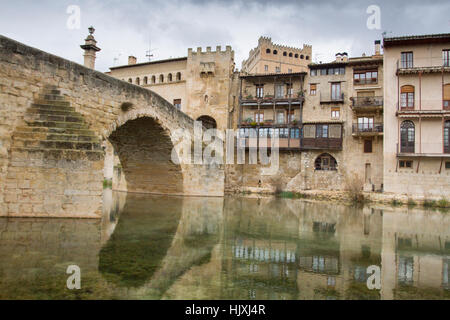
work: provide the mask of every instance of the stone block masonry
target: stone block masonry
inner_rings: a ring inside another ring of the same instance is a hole
[[[0,35],[0,216],[43,216],[100,218],[101,194],[103,178],[104,153],[101,147],[107,140],[118,142],[115,150],[120,156],[127,191],[163,193],[171,192],[186,195],[222,196],[224,191],[224,173],[222,167],[181,165],[175,168],[167,152],[181,138],[175,134],[177,128],[186,129],[193,136],[193,120],[158,95],[151,91],[117,79],[61,58],[27,46]],[[130,132],[137,138],[141,121],[148,121],[154,130],[149,130],[142,141],[160,141],[152,149],[138,150],[139,143],[118,137],[117,132]],[[147,164],[155,164],[160,175],[152,176],[152,169],[145,170]],[[120,130],[125,124],[127,129]]]

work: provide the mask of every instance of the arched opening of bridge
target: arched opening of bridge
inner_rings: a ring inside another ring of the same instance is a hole
[[[180,166],[172,162],[171,156],[173,145],[168,132],[152,118],[148,117],[143,117],[134,120],[130,120],[118,128],[110,135],[109,139],[114,149],[114,166],[113,189],[123,191],[142,193],[171,194],[183,194],[183,180],[182,171]]]
[[[213,118],[209,116],[204,115],[200,117],[195,121],[201,121],[203,126],[208,129],[215,129],[217,128],[217,124],[214,118]]]

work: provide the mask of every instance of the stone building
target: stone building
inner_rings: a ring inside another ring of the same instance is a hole
[[[450,34],[435,34],[429,35],[396,37],[384,39],[384,96],[386,108],[384,114],[385,131],[384,140],[384,181],[385,191],[414,196],[448,196],[450,188],[450,54]]]
[[[187,57],[183,57],[142,63],[138,63],[135,57],[129,57],[128,65],[112,67],[109,75],[149,89],[157,93],[194,119],[203,121],[203,125],[207,127],[227,128],[232,118],[229,114],[233,107],[233,99],[231,92],[234,67],[234,52],[229,45],[224,51],[218,45],[215,52],[209,46],[203,52],[201,47],[194,51],[189,48]]]
[[[260,37],[258,41],[258,46],[250,51],[248,59],[247,59],[242,62],[242,72],[250,74],[284,73],[306,72],[312,56],[312,46],[304,44],[302,48],[297,48],[275,44],[272,42],[271,38],[264,37]]]

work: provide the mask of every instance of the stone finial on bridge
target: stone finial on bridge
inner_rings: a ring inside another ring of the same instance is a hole
[[[85,40],[85,44],[80,46],[84,51],[84,66],[88,68],[95,69],[96,52],[100,51],[101,49],[96,46],[97,42],[94,37],[93,34],[96,30],[92,26],[88,28],[89,32],[89,34]]]

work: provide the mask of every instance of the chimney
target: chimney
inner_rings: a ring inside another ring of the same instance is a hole
[[[348,56],[347,52],[343,52],[345,53],[342,53],[342,57],[341,61],[343,62],[347,62],[348,60]]]
[[[96,30],[92,26],[88,28],[89,32],[89,34],[85,40],[85,44],[80,46],[84,51],[84,66],[88,68],[95,69],[96,52],[100,51],[101,49],[96,46],[97,42],[94,37],[93,34]]]
[[[380,49],[381,45],[381,41],[379,40],[375,40],[375,55],[377,55],[377,56],[381,54]]]
[[[128,65],[135,65],[137,62],[137,58],[133,56],[129,56],[128,59]]]
[[[338,62],[342,61],[342,57],[341,53],[338,53],[334,56],[336,57],[335,61]]]

